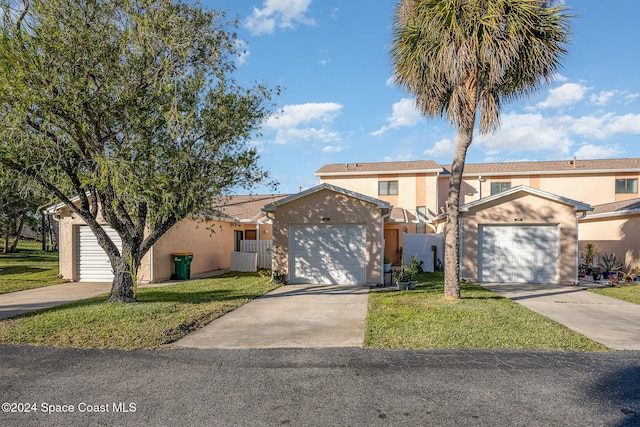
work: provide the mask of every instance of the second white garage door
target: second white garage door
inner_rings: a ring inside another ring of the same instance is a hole
[[[365,270],[366,260],[366,231],[364,226],[354,225],[341,225],[337,226],[321,225],[314,226],[291,226],[289,235],[290,261],[289,282],[293,284],[298,283],[329,284],[366,284]]]
[[[112,282],[114,277],[111,265],[108,257],[102,248],[98,243],[96,238],[89,226],[77,226],[76,243],[76,280],[82,282]],[[107,234],[120,250],[122,247],[121,239],[115,230],[108,226],[103,226]]]
[[[557,283],[558,277],[558,256],[559,238],[557,225],[549,226],[481,226],[479,247],[481,251],[478,281],[487,282],[545,283]]]

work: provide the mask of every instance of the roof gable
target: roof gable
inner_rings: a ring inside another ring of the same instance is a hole
[[[585,220],[630,215],[636,215],[640,214],[640,198],[635,198],[627,200],[609,203],[594,206],[593,212],[591,212],[586,216]]]
[[[392,209],[392,205],[387,202],[371,197],[339,187],[324,183],[298,193],[268,204],[262,208],[262,212],[273,212],[280,206],[305,197],[323,190],[327,190],[361,200],[374,205],[381,209],[389,211]]]
[[[574,207],[576,211],[583,212],[594,210],[590,205],[541,190],[532,188],[524,185],[520,185],[494,195],[490,196],[465,204],[459,208],[459,212],[466,212],[473,208],[504,198],[517,193],[522,192],[544,198],[548,199],[548,200]]]

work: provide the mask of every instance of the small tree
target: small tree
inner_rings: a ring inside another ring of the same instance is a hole
[[[156,241],[176,223],[190,214],[208,216],[216,198],[236,187],[250,187],[268,179],[268,174],[257,166],[257,151],[246,144],[271,112],[271,90],[260,84],[246,89],[238,86],[232,77],[237,56],[234,29],[237,22],[226,20],[224,13],[206,10],[188,0],[23,0],[1,0],[0,35],[0,163],[39,182],[49,192],[57,197],[89,225],[110,260],[115,276],[109,300],[135,302],[133,281],[142,258]],[[109,238],[101,221],[111,226],[122,238],[122,251]]]

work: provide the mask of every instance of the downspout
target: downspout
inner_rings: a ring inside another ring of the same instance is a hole
[[[575,270],[575,284],[579,284],[579,270],[580,262],[579,239],[579,221],[584,218],[586,217],[587,213],[585,210],[580,217],[576,217],[576,250],[575,254],[576,259]]]
[[[384,251],[385,247],[384,234],[384,228],[385,220],[390,217],[392,210],[392,206],[386,214],[381,216],[381,232],[382,230],[381,237],[381,259],[379,267],[380,275],[381,280],[380,285],[384,286]]]
[[[464,220],[463,218],[459,216],[458,218],[459,224],[459,238],[460,242],[459,249],[459,278],[460,282],[462,279],[463,266],[463,262],[464,228]]]
[[[479,199],[482,199],[482,177],[480,174],[478,177],[478,189]]]
[[[154,276],[155,278],[154,269],[154,256],[155,258],[154,249],[155,245],[152,245],[149,251],[150,259],[150,272],[149,283],[154,283]]]

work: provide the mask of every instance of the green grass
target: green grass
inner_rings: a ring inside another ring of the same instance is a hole
[[[589,291],[626,301],[637,304],[640,304],[640,284],[627,284],[623,285],[619,285],[614,287],[607,288],[591,289]]]
[[[18,245],[18,252],[11,254],[0,254],[0,294],[35,288],[48,286],[65,282],[65,280],[58,278],[59,271],[58,258],[58,252],[49,252],[41,250],[41,243],[35,242],[21,241]]]
[[[131,349],[154,349],[167,345],[232,310],[279,286],[269,282],[271,276],[262,274],[233,273],[206,279],[188,281],[163,287],[138,289],[138,304],[108,303],[105,295],[5,320],[0,322],[0,342],[5,343],[75,347]]]
[[[370,292],[365,347],[392,349],[513,349],[603,351],[607,348],[551,320],[481,287],[477,284],[467,283],[461,284],[461,300],[445,300],[443,296],[443,273],[425,273],[420,275],[417,289],[412,291]]]

